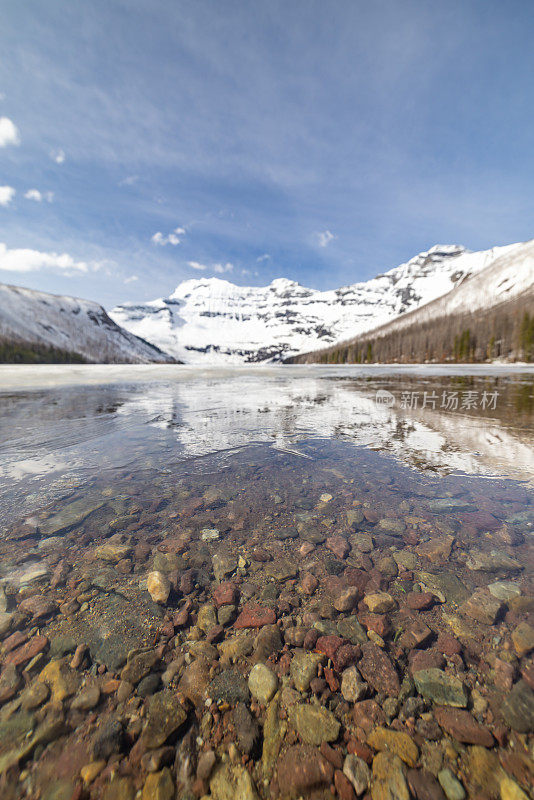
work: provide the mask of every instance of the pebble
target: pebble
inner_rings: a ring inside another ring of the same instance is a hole
[[[397,604],[393,597],[385,592],[378,592],[365,595],[364,601],[371,613],[384,614],[395,609]]]
[[[463,708],[467,705],[468,697],[466,689],[462,682],[457,678],[448,674],[437,668],[432,667],[420,670],[414,673],[414,679],[418,692],[426,698],[433,701],[438,704]]]
[[[393,696],[397,695],[400,689],[400,682],[396,671],[388,655],[375,644],[369,643],[362,645],[362,657],[358,664],[358,668],[364,679],[378,692],[383,692],[389,696]]]
[[[163,573],[159,571],[152,571],[147,578],[147,589],[153,601],[160,604],[165,605],[169,597],[171,589],[171,585],[167,576]]]
[[[495,743],[494,738],[488,728],[477,722],[469,712],[461,709],[448,707],[436,707],[434,710],[434,715],[438,723],[447,733],[460,742],[479,745],[491,748]]]
[[[410,793],[406,781],[401,759],[397,755],[386,752],[380,752],[374,757],[372,767],[372,779],[371,794],[372,800],[410,800]]]
[[[329,710],[321,706],[304,704],[297,704],[289,708],[289,720],[291,725],[297,732],[304,743],[312,745],[319,745],[323,742],[328,742],[335,741],[338,737],[340,729],[340,723]]]
[[[293,656],[290,666],[290,673],[291,679],[298,692],[305,692],[309,689],[311,680],[317,676],[317,672],[319,664],[324,664],[326,660],[324,655],[315,653],[298,653]]]
[[[379,752],[385,751],[391,753],[397,756],[409,766],[414,767],[417,762],[419,755],[419,751],[416,744],[407,733],[393,730],[383,727],[377,727],[368,738],[366,743]]]
[[[519,657],[525,656],[533,650],[534,650],[534,627],[526,622],[521,622],[512,632],[511,636],[515,651]]]
[[[364,682],[358,670],[355,666],[352,666],[343,671],[341,678],[341,692],[344,699],[348,702],[357,702],[364,697],[368,689],[368,684]]]
[[[150,773],[147,777],[144,784],[141,796],[141,800],[172,800],[175,796],[175,790],[174,783],[170,769],[166,767],[158,772]]]
[[[146,703],[147,715],[147,723],[142,734],[142,740],[147,749],[154,749],[162,746],[172,734],[180,728],[187,718],[186,712],[174,694],[168,690],[162,690],[148,698]]]
[[[466,794],[465,790],[460,782],[452,772],[447,768],[438,771],[438,780],[445,793],[447,800],[465,800]]]
[[[301,796],[326,789],[333,782],[334,768],[321,754],[317,748],[304,745],[295,745],[287,749],[280,757],[277,763],[271,788],[271,796],[288,798],[286,800],[296,800]]]
[[[253,628],[263,627],[265,625],[273,625],[276,621],[276,614],[274,609],[262,606],[246,606],[240,614],[234,624],[234,629]]]
[[[369,786],[371,778],[371,772],[366,762],[361,758],[354,754],[348,754],[345,758],[343,765],[343,772],[352,785],[357,796],[364,794],[367,790]]]
[[[249,689],[253,697],[259,702],[264,705],[268,704],[275,694],[278,687],[278,680],[276,676],[268,667],[261,663],[257,663],[252,669],[249,675],[248,684]]]

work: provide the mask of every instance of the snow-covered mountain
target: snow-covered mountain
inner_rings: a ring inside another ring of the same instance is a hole
[[[94,302],[67,296],[60,296],[0,283],[0,342],[31,347],[55,348],[68,353],[80,355],[86,361],[100,363],[135,363],[170,362],[174,360],[155,346],[139,338],[115,323],[101,306]]]
[[[395,268],[366,282],[356,283],[336,290],[322,291],[306,288],[295,282],[281,278],[264,287],[241,287],[217,278],[187,280],[179,284],[170,296],[142,304],[126,303],[118,306],[109,313],[113,320],[131,332],[152,342],[166,352],[185,362],[206,364],[256,362],[286,358],[299,353],[321,348],[372,329],[444,295],[468,276],[488,266],[496,259],[520,246],[513,245],[472,253],[457,245],[438,245]]]
[[[534,240],[500,249],[499,253],[485,268],[472,273],[445,294],[384,324],[321,350],[311,350],[290,359],[296,363],[352,363],[361,359],[370,347],[371,359],[376,362],[396,362],[468,360],[483,360],[499,358],[513,360],[529,359],[531,344],[526,340],[523,326],[524,314],[531,314],[534,307]]]

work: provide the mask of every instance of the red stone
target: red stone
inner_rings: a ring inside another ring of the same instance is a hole
[[[184,604],[173,616],[173,626],[176,628],[184,627],[187,623],[189,619],[190,612],[192,608],[192,602],[188,599]]]
[[[19,631],[16,631],[4,640],[3,645],[3,649],[4,653],[8,653],[25,643],[27,641],[28,637],[27,633]]]
[[[355,739],[351,738],[347,743],[347,749],[348,753],[354,754],[363,759],[369,766],[372,762],[374,757],[374,751],[367,745]]]
[[[276,623],[276,614],[274,609],[262,606],[246,606],[242,611],[234,624],[234,629],[253,628],[257,628]]]
[[[355,725],[362,728],[365,732],[368,735],[374,727],[385,725],[386,720],[384,713],[376,701],[370,699],[355,703],[352,710],[352,718]]]
[[[387,616],[382,614],[374,614],[370,612],[362,612],[359,617],[361,624],[365,626],[367,630],[372,630],[384,639],[391,631],[391,624]]]
[[[322,653],[332,660],[336,652],[344,642],[342,638],[332,635],[329,636],[323,636],[319,637],[316,643],[315,648],[318,652]]]
[[[35,595],[24,599],[21,603],[19,607],[22,612],[30,615],[35,620],[41,619],[51,615],[57,611],[57,607],[56,603],[41,595]]]
[[[449,634],[439,634],[436,644],[437,650],[448,657],[451,657],[455,655],[460,655],[462,652],[462,647],[460,642],[453,636]]]
[[[324,669],[324,676],[327,683],[329,687],[332,692],[338,692],[340,684],[334,673],[333,669],[326,667]]]
[[[426,592],[410,592],[406,597],[406,603],[409,608],[413,610],[425,610],[429,608],[434,604],[435,600],[434,596],[430,593]]]
[[[434,715],[439,725],[456,740],[462,743],[468,744],[479,745],[486,747],[493,747],[494,743],[494,738],[489,729],[478,723],[468,711],[449,707],[439,706],[434,708]]]
[[[326,543],[326,547],[332,552],[340,559],[343,560],[347,556],[350,551],[350,547],[348,543],[344,537],[337,535],[327,538]]]
[[[227,581],[218,585],[213,592],[213,597],[217,608],[226,605],[234,605],[238,602],[239,596],[239,592],[234,583]]]
[[[341,672],[349,666],[357,662],[361,655],[361,647],[347,643],[338,648],[332,660],[334,668],[337,672]]]
[[[412,675],[418,671],[424,669],[435,668],[442,669],[445,663],[443,655],[433,648],[426,650],[414,650],[409,655],[409,670]]]
[[[301,745],[296,745],[289,748],[279,757],[271,786],[271,797],[287,796],[295,798],[304,795],[326,788],[332,783],[334,770],[332,765],[323,757],[317,748]]]
[[[322,742],[320,746],[320,751],[323,756],[337,769],[342,769],[343,765],[343,757],[342,753],[338,750],[333,748],[326,742]]]
[[[311,573],[307,572],[303,577],[301,581],[301,588],[304,593],[309,596],[313,595],[319,584],[317,577]]]
[[[358,668],[364,678],[376,691],[385,693],[389,696],[393,696],[397,695],[400,689],[400,682],[395,668],[386,653],[373,643],[367,643],[361,646],[363,655],[358,664]]]
[[[45,650],[48,645],[48,637],[37,635],[29,640],[26,644],[8,654],[3,662],[7,664],[21,665],[29,661],[37,655]]]
[[[356,796],[354,789],[351,783],[341,770],[337,769],[334,775],[334,782],[336,790],[340,800],[355,800]]]

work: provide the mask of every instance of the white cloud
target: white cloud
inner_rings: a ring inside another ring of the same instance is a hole
[[[270,254],[266,253],[257,258],[256,261],[259,263],[266,261],[271,259],[271,258]]]
[[[316,233],[318,243],[320,247],[327,247],[332,240],[336,238],[334,234],[333,234],[328,230]]]
[[[224,264],[220,263],[216,263],[211,265],[212,266],[193,261],[189,261],[188,266],[196,270],[202,271],[211,270],[218,274],[222,274],[228,272],[232,272],[234,268],[232,264],[228,262]]]
[[[53,149],[50,153],[50,158],[56,163],[60,165],[64,163],[66,159],[66,155],[63,149],[59,148],[57,149]]]
[[[16,191],[13,187],[6,185],[0,187],[0,206],[6,207],[10,204],[16,193]]]
[[[24,196],[27,199],[32,200],[36,202],[41,202],[45,200],[50,203],[53,202],[54,197],[54,193],[50,191],[42,192],[34,188],[27,191]]]
[[[181,236],[185,235],[186,231],[183,227],[177,227],[170,233],[165,237],[162,232],[159,231],[154,234],[151,238],[152,243],[156,245],[163,246],[170,244],[174,246],[178,245],[181,241]]]
[[[127,284],[134,282],[138,280],[138,276],[137,275],[133,275],[124,279],[124,283]]]
[[[5,147],[9,145],[20,145],[20,138],[18,130],[15,124],[7,117],[2,116],[0,119],[0,147]]]
[[[119,182],[119,187],[126,186],[131,186],[135,184],[139,179],[139,175],[132,175],[126,177]]]
[[[76,261],[67,253],[59,254],[53,252],[49,253],[36,250],[23,248],[17,249],[8,249],[5,243],[0,242],[0,270],[4,270],[24,273],[49,269],[61,271],[68,275],[83,272],[87,272],[90,268],[97,269],[99,265],[95,263],[90,264],[82,261]]]

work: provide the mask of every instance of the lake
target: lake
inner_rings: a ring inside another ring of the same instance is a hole
[[[180,797],[251,798],[307,795],[349,798],[371,791],[372,797],[459,798],[525,798],[532,784],[531,736],[534,724],[534,368],[501,366],[341,367],[266,367],[205,370],[174,366],[107,366],[0,367],[0,635],[2,639],[0,686],[0,774],[11,796],[72,797],[85,791],[96,797],[125,797],[152,773],[154,792],[166,798],[166,768],[175,765]],[[370,765],[376,752],[384,755],[384,777],[370,782]]]

